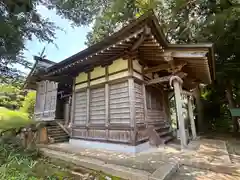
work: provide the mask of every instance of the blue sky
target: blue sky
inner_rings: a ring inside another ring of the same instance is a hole
[[[53,10],[49,10],[43,6],[39,6],[38,9],[42,16],[48,18],[58,26],[62,28],[63,28],[64,31],[58,30],[56,32],[56,38],[54,41],[55,44],[57,44],[57,48],[54,44],[47,44],[45,41],[44,43],[40,42],[36,39],[31,40],[26,42],[26,48],[29,49],[24,51],[24,54],[28,60],[32,60],[33,63],[33,55],[39,55],[42,51],[45,45],[46,47],[45,54],[47,59],[57,62],[58,62],[82,50],[86,48],[84,44],[86,37],[87,33],[90,31],[90,27],[75,27],[73,28],[70,21],[66,19],[63,19],[59,16],[55,14],[57,13]],[[28,73],[30,71],[25,69],[24,72]]]

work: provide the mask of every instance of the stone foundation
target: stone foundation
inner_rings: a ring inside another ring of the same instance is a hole
[[[133,154],[145,151],[150,149],[151,147],[149,143],[150,142],[147,142],[140,144],[136,146],[134,146],[122,144],[107,143],[103,142],[91,141],[79,139],[70,139],[69,142],[71,145],[80,147],[85,148],[100,149],[113,151],[127,153],[133,153]]]

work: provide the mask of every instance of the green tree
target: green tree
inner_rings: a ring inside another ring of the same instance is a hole
[[[25,44],[26,40],[32,40],[33,37],[35,37],[40,41],[53,42],[54,34],[56,27],[53,22],[51,22],[47,19],[42,17],[37,11],[36,8],[40,1],[41,0],[33,0],[31,1],[19,1],[22,2],[27,2],[31,3],[28,8],[24,8],[28,5],[23,3],[20,7],[16,4],[10,2],[17,2],[15,1],[1,1],[0,6],[0,23],[1,27],[0,32],[0,74],[1,72],[0,82],[10,83],[7,81],[13,79],[18,79],[23,77],[21,71],[13,66],[15,64],[19,64],[25,67],[30,68],[32,64],[23,56],[22,52],[25,48]]]
[[[28,113],[30,118],[32,118],[33,117],[35,104],[36,98],[36,92],[34,91],[29,91],[27,95],[25,97],[23,102],[22,103],[22,108],[21,106],[20,111],[27,113]]]
[[[2,106],[11,109],[15,110],[20,108],[24,99],[25,92],[21,90],[19,86],[10,85],[6,84],[0,84],[0,106]]]

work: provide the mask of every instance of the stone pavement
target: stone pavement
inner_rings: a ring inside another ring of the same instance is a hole
[[[106,166],[106,164],[115,165],[121,170],[120,176],[125,178],[129,176],[137,178],[142,177],[153,180],[162,179],[166,179],[166,178],[175,180],[179,175],[183,180],[185,176],[189,179],[203,179],[204,175],[208,179],[215,176],[218,180],[225,179],[240,179],[240,168],[239,164],[232,164],[228,154],[225,141],[205,139],[201,139],[196,141],[191,142],[187,150],[182,151],[178,148],[170,145],[151,149],[146,152],[138,153],[137,155],[122,153],[101,150],[99,149],[89,149],[76,147],[72,146],[67,143],[53,144],[44,147],[45,150],[52,151],[50,154],[54,151],[66,153],[70,156],[75,156],[80,159],[89,158],[94,161],[99,161],[101,166]],[[129,174],[124,175],[124,170],[133,172],[137,171],[134,176]],[[94,167],[97,170],[105,170],[103,169]],[[189,175],[191,171],[194,175]],[[126,178],[130,180],[135,178]],[[86,167],[91,169],[91,166]],[[113,170],[107,169],[111,172]],[[102,162],[105,165],[101,165]],[[111,167],[114,169],[114,166]]]
[[[181,166],[177,172],[178,173],[173,174],[169,180],[239,180],[240,178],[240,177],[234,176],[227,174],[221,173],[217,173],[213,171],[209,171],[204,169],[194,168],[187,166]]]

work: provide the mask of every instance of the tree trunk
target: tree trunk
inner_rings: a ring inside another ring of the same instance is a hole
[[[226,88],[226,97],[228,101],[229,107],[230,108],[236,108],[235,102],[233,96],[233,94],[232,85],[230,81],[227,81]],[[233,130],[234,132],[238,132],[239,131],[239,127],[237,119],[237,117],[233,117],[232,115]]]
[[[204,131],[203,130],[203,107],[201,99],[201,93],[199,85],[196,88],[195,92],[194,92],[196,100],[197,116],[197,128],[198,132]]]

